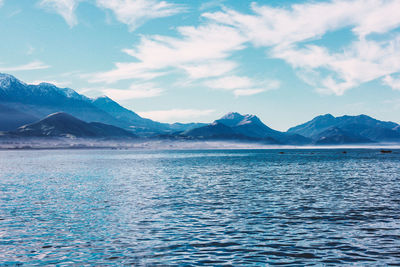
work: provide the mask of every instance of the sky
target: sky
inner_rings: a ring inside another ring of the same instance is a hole
[[[366,114],[381,120],[400,122],[400,0],[367,0],[305,1],[267,0],[259,1],[213,0],[207,1],[161,0],[0,0],[0,72],[11,74],[28,83],[50,82],[58,86],[71,88],[90,97],[106,95],[142,116],[164,122],[211,122],[231,111],[256,115],[267,125],[279,131],[309,120],[318,115],[330,113],[336,116]]]

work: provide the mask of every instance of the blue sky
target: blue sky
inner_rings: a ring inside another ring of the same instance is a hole
[[[50,82],[62,87],[69,87],[90,97],[106,95],[143,116],[165,122],[212,121],[230,111],[255,114],[272,128],[283,130],[322,114],[331,113],[336,116],[347,114],[367,114],[379,119],[400,122],[400,56],[400,0],[308,1],[223,1],[91,0],[0,0],[0,72],[10,73],[28,83]]]

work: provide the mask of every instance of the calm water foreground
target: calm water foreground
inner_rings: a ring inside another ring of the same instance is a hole
[[[314,264],[367,265],[400,264],[400,151],[396,150],[389,154],[382,154],[377,150],[347,150],[347,155],[340,150],[285,150],[283,155],[277,150],[188,151],[42,150],[38,151],[0,151],[0,265],[23,263],[30,265],[43,265],[47,264],[70,265],[134,264],[139,265],[260,265],[277,264],[310,265]]]

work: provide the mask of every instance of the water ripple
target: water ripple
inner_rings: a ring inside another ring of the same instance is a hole
[[[278,150],[214,151],[110,151],[106,150],[40,151],[0,151],[0,265],[137,265],[204,265],[208,266],[267,265],[400,265],[400,150],[383,156],[378,150],[353,150],[343,154],[341,150],[286,150],[281,155]]]

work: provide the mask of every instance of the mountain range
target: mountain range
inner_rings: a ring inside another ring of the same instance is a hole
[[[266,144],[287,145],[304,145],[308,144],[325,145],[352,144],[387,143],[400,143],[400,125],[396,123],[380,121],[366,115],[334,117],[330,114],[319,116],[303,124],[290,128],[286,133],[272,129],[263,123],[257,116],[248,114],[243,115],[235,112],[231,112],[209,124],[199,123],[162,123],[143,118],[134,112],[123,107],[108,97],[104,96],[93,99],[80,94],[70,88],[60,88],[47,82],[36,85],[27,84],[8,74],[0,74],[0,129],[2,137],[45,137],[137,139],[138,138],[192,140],[220,140],[261,142]]]
[[[201,126],[204,124],[170,124],[157,122],[143,118],[134,112],[123,107],[106,96],[92,99],[80,94],[73,90],[68,88],[60,88],[48,83],[41,83],[37,85],[29,85],[8,74],[0,74],[0,110],[2,114],[0,117],[0,131],[8,131],[13,130],[17,127],[27,123],[32,123],[53,113],[60,112],[65,112],[81,120],[89,122],[100,122],[116,126],[133,132],[139,135],[145,136],[162,133],[167,133],[179,130],[186,130],[193,127]]]
[[[366,115],[352,116],[347,116],[335,117],[330,114],[325,115],[319,116],[308,122],[291,128],[287,132],[289,133],[298,134],[311,139],[317,144],[334,144],[359,143],[400,142],[400,127],[397,123],[380,121]]]

